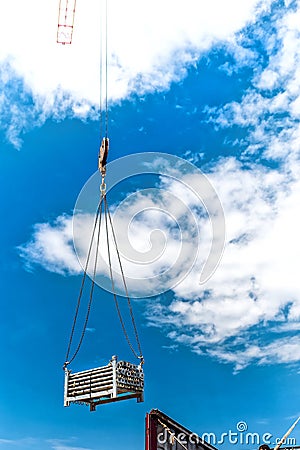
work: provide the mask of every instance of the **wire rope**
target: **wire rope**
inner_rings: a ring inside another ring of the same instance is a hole
[[[108,256],[110,275],[113,294],[114,299],[118,315],[123,332],[126,340],[132,352],[137,359],[143,360],[141,346],[137,329],[132,308],[123,269],[119,251],[118,248],[116,238],[112,221],[108,206],[107,200],[105,195],[104,200],[105,217],[106,227],[106,236],[107,240]],[[131,319],[138,348],[139,354],[135,351],[128,334],[125,325],[121,312],[115,290],[115,286],[112,268],[110,250],[108,231],[107,216],[108,216],[113,238],[114,244],[116,250],[119,266],[121,271],[122,279],[126,296]]]
[[[108,2],[109,1],[105,0],[105,135],[107,139],[108,137],[108,124],[109,120],[108,115]]]
[[[92,234],[90,241],[79,293],[69,340],[64,367],[65,368],[75,359],[81,347],[85,334],[91,310],[95,285],[95,281],[99,251],[102,215],[102,210],[104,210],[106,237],[106,243],[108,255],[109,273],[112,288],[112,292],[118,316],[124,336],[134,356],[144,362],[137,328],[129,295],[115,232],[107,201],[106,194],[105,173],[106,175],[106,162],[108,147],[108,125],[109,121],[108,102],[108,0],[102,0],[100,3],[100,13],[102,18],[103,8],[103,3],[105,2],[104,24],[100,30],[100,75],[99,79],[100,89],[99,96],[100,138],[105,130],[105,143],[102,158],[100,151],[101,163],[99,168],[102,178],[102,183],[100,187],[101,197],[96,212]],[[110,242],[108,224],[110,227],[114,246],[116,251],[118,263],[120,268],[124,289],[138,351],[136,352],[129,337],[121,311],[115,287],[115,282],[112,267]],[[92,280],[86,314],[78,344],[70,359],[70,355],[76,327],[83,293],[94,241],[97,225],[98,223],[98,231],[97,235],[95,257],[92,276]],[[103,90],[103,79],[105,76],[105,85]],[[103,49],[105,49],[105,57],[103,57]],[[103,101],[103,91],[105,92],[105,98]],[[103,112],[103,104],[105,110]],[[104,45],[103,38],[105,39]]]
[[[95,268],[97,264],[98,252],[100,235],[101,223],[102,209],[103,197],[102,195],[97,208],[92,234],[90,241],[88,252],[80,289],[79,293],[76,307],[70,336],[66,354],[64,368],[68,365],[74,360],[78,353],[82,344],[86,329],[89,317],[91,307],[94,288]],[[99,230],[98,228],[96,255],[95,259],[94,268],[91,291],[85,320],[80,339],[75,351],[74,350],[73,356],[69,359],[72,344],[73,340],[78,317],[80,307],[87,273],[94,239],[96,229],[98,221],[99,218]]]

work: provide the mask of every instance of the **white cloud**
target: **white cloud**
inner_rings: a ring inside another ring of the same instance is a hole
[[[76,116],[80,118],[94,116],[94,107],[99,101],[100,31],[101,27],[100,2],[96,0],[88,2],[77,2],[73,40],[73,44],[63,46],[56,43],[57,18],[59,1],[19,0],[12,0],[2,4],[0,12],[0,65],[3,76],[12,83],[1,83],[4,90],[3,102],[0,101],[0,116],[7,132],[7,138],[17,147],[21,146],[19,135],[30,127],[41,125],[47,117],[63,118],[67,115]],[[141,3],[137,0],[111,0],[109,4],[108,18],[109,68],[109,95],[112,100],[121,100],[133,92],[143,93],[155,90],[168,88],[171,82],[181,79],[186,73],[186,68],[199,57],[200,53],[207,50],[216,42],[228,39],[233,39],[233,35],[247,24],[254,21],[261,11],[267,9],[272,2],[271,0],[237,0],[201,2],[197,0],[189,0],[185,2],[170,0],[155,0]],[[3,111],[8,95],[11,108],[9,113]],[[22,86],[22,91],[20,96],[21,87],[16,88],[13,81],[18,79]],[[23,93],[32,98],[30,103],[23,100]],[[14,93],[15,98],[5,92]]]
[[[209,120],[222,127],[229,127],[235,125],[242,127],[249,128],[246,153],[254,153],[260,150],[266,158],[271,159],[295,158],[299,156],[300,134],[299,118],[300,110],[299,101],[300,95],[300,39],[298,26],[300,6],[299,1],[293,2],[294,7],[286,10],[279,10],[275,15],[275,32],[271,40],[268,33],[261,36],[261,40],[268,54],[268,66],[256,67],[252,85],[247,90],[241,102],[231,102],[220,108],[207,109]]]
[[[15,441],[10,439],[6,439],[0,438],[0,445],[3,444],[14,444],[15,442]]]
[[[197,252],[201,251],[201,265],[203,265],[210,249],[211,233],[206,223],[207,230],[202,232],[199,245],[197,238],[199,231],[198,221],[204,224],[208,221],[207,214],[196,196],[187,189],[181,190],[176,184],[177,195],[164,188],[136,192],[123,202],[118,209],[112,208],[112,218],[128,287],[132,295],[140,296],[151,295],[155,292],[163,292],[167,289],[166,284],[172,286],[187,274],[197,256]],[[19,247],[19,251],[30,270],[36,264],[41,265],[47,270],[62,274],[77,274],[80,268],[72,243],[73,235],[75,240],[76,250],[81,262],[81,267],[85,267],[91,237],[94,225],[94,215],[80,212],[74,216],[74,223],[72,217],[66,215],[58,217],[54,223],[45,223],[35,225],[31,240]],[[110,291],[112,286],[109,281],[109,264],[106,240],[106,230],[104,218],[102,218],[99,245],[96,282]],[[119,264],[110,227],[108,225],[112,268],[116,287],[123,293],[123,286]],[[98,227],[94,236],[88,267],[89,277],[93,276]],[[190,195],[189,200],[182,201],[181,197],[187,197]],[[103,274],[108,279],[103,282]],[[197,206],[197,211],[192,210]],[[185,177],[187,183],[189,177]],[[141,282],[143,287],[141,292]]]
[[[81,447],[74,445],[74,440],[75,442],[79,439],[73,437],[73,438],[61,440],[62,439],[43,439],[32,437],[23,437],[25,438],[11,439],[0,439],[0,446],[5,445],[6,449],[8,445],[9,448],[17,450],[33,449],[38,448],[36,449],[41,449],[41,448],[49,450],[91,450],[86,447]]]
[[[264,70],[260,76],[258,81],[257,83],[257,87],[261,89],[266,89],[270,90],[275,88],[276,86],[277,88],[277,82],[279,78],[278,74],[269,68]]]
[[[58,441],[56,442],[58,443],[52,443],[52,447],[50,447],[54,450],[90,450],[86,447],[80,447],[71,445],[67,445],[63,444]]]
[[[31,269],[33,264],[42,264],[47,270],[62,274],[75,274],[79,273],[81,269],[73,247],[72,218],[65,215],[57,218],[53,224],[45,223],[36,224],[33,231],[32,240],[25,245],[18,246],[18,249],[21,256],[26,262],[27,268]]]
[[[45,443],[49,444],[51,449],[56,450],[90,450],[89,448],[85,447],[77,446],[76,443],[79,439],[75,437],[73,437],[69,439],[48,439]]]
[[[95,117],[96,113],[91,103],[83,99],[79,100],[74,99],[71,94],[58,88],[53,92],[46,95],[39,95],[33,92],[29,86],[24,85],[24,81],[21,75],[17,75],[13,67],[11,59],[6,59],[0,66],[0,121],[1,127],[5,133],[6,138],[15,148],[20,149],[22,145],[22,136],[29,130],[37,126],[42,126],[47,118],[50,117],[56,120],[61,120],[66,117],[76,117],[84,119]]]
[[[258,345],[249,344],[242,350],[233,349],[230,353],[219,348],[215,350],[211,349],[209,353],[212,355],[225,362],[231,362],[235,364],[236,371],[243,369],[251,363],[258,363],[259,365],[282,364],[298,363],[300,356],[300,340],[298,336],[291,337],[288,337],[276,339],[276,341],[272,343],[263,346],[259,343]]]
[[[111,61],[113,72],[111,79],[111,96],[113,91],[122,92],[121,97],[127,89],[127,85],[139,75],[149,75],[162,69],[167,79],[166,69],[172,73],[174,69],[166,64],[185,66],[185,61],[174,61],[173,55],[178,51],[184,55],[194,49],[200,50],[207,49],[215,40],[226,39],[254,19],[263,6],[267,7],[270,1],[247,0],[242,3],[236,0],[229,0],[226,4],[219,0],[214,0],[206,4],[193,0],[185,2],[167,0],[162,3],[157,0],[141,4],[136,0],[130,0],[125,3],[120,0],[114,0],[109,3],[108,17],[109,21],[109,49],[113,57]],[[1,42],[7,43],[1,47],[1,60],[12,56],[13,64],[19,74],[24,76],[27,85],[33,88],[34,92],[42,94],[51,92],[59,86],[77,96],[94,102],[98,100],[99,78],[99,56],[100,2],[93,0],[88,3],[77,3],[73,44],[69,46],[60,46],[56,44],[56,33],[58,2],[44,1],[42,8],[39,0],[29,0],[26,4],[20,0],[13,0],[4,6],[1,16]],[[157,77],[152,77],[152,82],[157,83]]]

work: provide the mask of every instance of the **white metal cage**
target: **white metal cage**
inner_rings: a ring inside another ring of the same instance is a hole
[[[141,363],[137,365],[124,361],[117,361],[117,357],[114,355],[108,365],[79,372],[73,373],[67,368],[65,370],[64,406],[68,406],[72,403],[81,404],[85,404],[89,406],[91,411],[95,411],[97,405],[123,400],[134,398],[139,402],[144,402],[144,375]]]

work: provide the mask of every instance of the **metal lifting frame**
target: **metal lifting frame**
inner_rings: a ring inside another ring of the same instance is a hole
[[[109,364],[105,366],[76,373],[72,373],[69,369],[65,368],[64,407],[70,406],[70,403],[84,404],[89,405],[91,411],[95,411],[97,405],[114,402],[127,399],[136,398],[138,403],[144,401],[143,393],[144,379],[142,365],[136,365],[123,361],[117,362],[117,357],[113,356]]]

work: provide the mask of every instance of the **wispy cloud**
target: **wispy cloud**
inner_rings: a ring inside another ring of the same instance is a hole
[[[225,351],[220,348],[216,349],[211,349],[210,354],[225,362],[230,362],[235,364],[235,370],[238,371],[253,363],[256,363],[260,365],[281,364],[285,364],[298,363],[300,356],[300,340],[298,336],[294,336],[275,340],[268,345],[262,346],[260,342],[252,344],[248,343],[242,351],[233,347],[230,352],[225,350]]]
[[[284,160],[288,158],[298,158],[299,154],[300,131],[299,127],[300,109],[300,88],[299,81],[300,59],[300,42],[298,22],[300,5],[298,1],[293,1],[289,9],[275,9],[274,14],[267,22],[266,28],[259,36],[260,45],[264,47],[267,62],[256,63],[254,76],[251,84],[240,102],[235,101],[218,108],[208,108],[207,112],[210,120],[217,126],[226,128],[234,126],[243,127],[248,130],[248,134],[241,143],[245,150],[245,155],[259,154],[267,159]],[[271,35],[269,28],[273,31]]]
[[[63,440],[57,440],[53,439],[55,440],[50,440],[48,441],[50,445],[52,450],[92,450],[86,447],[81,447],[73,445],[69,442],[71,441]]]
[[[57,444],[58,445],[53,445],[52,448],[54,450],[90,450],[86,447],[77,447],[65,445]]]
[[[0,448],[7,448],[17,450],[43,449],[44,450],[91,450],[90,448],[74,445],[78,438],[62,439],[45,439],[33,437],[23,437],[25,438],[11,439],[0,439]]]
[[[10,439],[6,439],[0,438],[0,445],[5,444],[14,444],[16,441]]]

